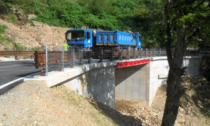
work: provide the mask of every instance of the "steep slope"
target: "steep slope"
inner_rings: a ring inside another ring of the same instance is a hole
[[[5,34],[8,38],[12,39],[13,42],[20,44],[20,46],[28,47],[28,49],[31,48],[40,48],[40,49],[44,48],[46,44],[48,44],[50,49],[54,49],[62,46],[62,44],[65,38],[65,33],[68,28],[65,28],[50,26],[46,24],[34,21],[33,24],[29,23],[24,24],[26,25],[17,26],[4,20],[0,19],[0,23],[1,25],[5,25],[9,28],[5,30]],[[0,46],[0,50],[4,50],[5,45],[2,45],[0,42],[1,48]],[[9,49],[12,50],[13,47],[14,49],[14,46],[9,45]]]

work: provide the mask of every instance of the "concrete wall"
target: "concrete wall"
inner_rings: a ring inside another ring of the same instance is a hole
[[[154,57],[156,58],[152,58],[150,64],[150,75],[149,90],[149,104],[151,104],[154,97],[159,86],[164,85],[166,84],[168,72],[169,70],[169,65],[167,60],[166,57]],[[199,56],[187,56],[183,58],[182,68],[183,67],[187,67],[186,71],[187,75],[197,75],[199,74],[199,70],[201,59],[203,57]]]
[[[65,82],[65,86],[66,84],[70,89],[75,91],[81,95],[88,97],[104,104],[108,105],[113,108],[115,108],[115,80],[114,75],[115,77],[115,71],[114,67],[108,67],[106,68],[102,68],[94,69],[86,73],[75,78]]]
[[[116,99],[137,100],[140,100],[145,101],[148,97],[148,89],[147,91],[149,84],[149,64],[144,64],[146,65],[140,65],[132,67],[121,68],[115,69],[115,93]]]
[[[115,72],[115,81],[116,79],[115,86],[115,91],[116,99],[137,100],[145,101],[148,103],[147,104],[151,105],[153,98],[155,95],[158,87],[162,85],[166,84],[167,77],[169,69],[168,61],[167,61],[166,57],[154,57],[156,58],[152,58],[150,63],[146,65],[142,65],[124,68],[116,69]],[[201,57],[197,56],[193,57],[184,57],[183,63],[182,66],[187,66],[186,73],[187,71],[187,75],[198,75],[199,73],[199,67],[200,65]]]

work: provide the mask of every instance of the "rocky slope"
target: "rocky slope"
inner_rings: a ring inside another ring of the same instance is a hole
[[[183,77],[182,80],[182,88],[185,89],[185,93],[180,99],[180,105],[178,114],[175,126],[209,126],[210,124],[210,97],[209,93],[210,89],[210,84],[204,77],[200,76],[195,76],[191,77]],[[145,103],[134,101],[127,101],[117,100],[116,103],[116,110],[120,111],[123,114],[129,116],[133,116],[136,118],[141,120],[143,125],[148,126],[160,126],[162,120],[166,98],[166,84],[165,86],[159,87],[153,100],[151,107],[147,106]]]
[[[19,44],[22,46],[30,48],[40,48],[40,49],[44,48],[46,44],[48,44],[50,49],[60,48],[65,38],[65,32],[70,28],[64,28],[52,26],[50,26],[46,24],[34,21],[33,22],[33,26],[31,23],[27,23],[23,25],[18,26],[8,22],[5,20],[0,19],[0,24],[2,25],[6,25],[8,28],[5,32],[4,34],[14,42]],[[8,50],[12,50],[15,47],[11,44],[7,45],[0,43],[0,50],[4,50],[4,49],[6,46],[10,49]]]

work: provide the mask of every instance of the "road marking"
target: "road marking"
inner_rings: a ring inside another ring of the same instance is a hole
[[[14,80],[7,83],[1,86],[0,85],[0,89],[4,89],[3,88],[12,84],[16,82],[22,80],[20,79],[24,79],[25,78],[21,78]]]

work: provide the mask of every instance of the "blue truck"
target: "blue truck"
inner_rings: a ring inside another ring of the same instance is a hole
[[[71,29],[66,32],[66,39],[68,44],[71,45],[79,46],[84,48],[101,47],[115,47],[126,48],[128,47],[141,48],[141,36],[138,32],[137,34],[127,32],[117,31],[119,30],[113,31],[100,31],[98,30],[95,32],[90,29]]]

